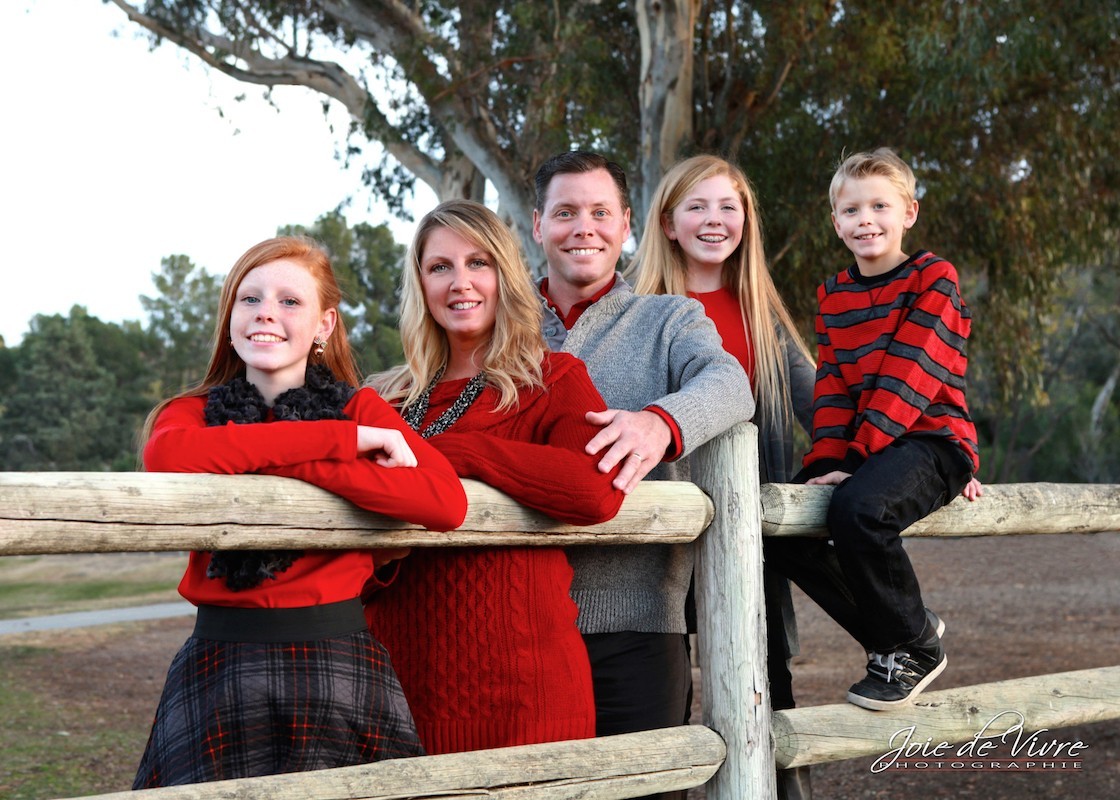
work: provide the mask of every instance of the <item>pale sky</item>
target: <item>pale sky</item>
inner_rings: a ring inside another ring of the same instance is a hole
[[[4,119],[0,153],[0,217],[9,233],[0,267],[0,333],[9,347],[18,344],[34,314],[65,314],[77,303],[107,323],[144,319],[138,296],[155,294],[150,280],[165,255],[184,254],[215,275],[223,275],[242,252],[286,224],[309,224],[352,194],[349,222],[390,223],[397,239],[406,244],[414,225],[397,220],[380,206],[369,209],[369,193],[361,187],[360,168],[346,169],[333,156],[343,141],[348,117],[337,105],[329,123],[321,112],[321,97],[303,88],[281,87],[272,93],[279,112],[262,99],[264,88],[236,83],[167,43],[154,52],[120,10],[96,0],[3,0],[0,4],[0,28],[6,35],[0,54],[0,112]],[[418,190],[418,216],[435,204],[434,194]]]

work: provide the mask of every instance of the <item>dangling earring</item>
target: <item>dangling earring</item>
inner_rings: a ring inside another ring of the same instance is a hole
[[[313,342],[316,346],[314,350],[314,355],[318,357],[322,357],[324,353],[327,342],[328,341],[316,338]]]

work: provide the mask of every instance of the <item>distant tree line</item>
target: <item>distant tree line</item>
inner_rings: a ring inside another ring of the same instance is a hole
[[[164,257],[159,271],[152,276],[157,295],[140,297],[148,322],[127,321],[121,324],[103,322],[78,305],[66,315],[36,315],[18,346],[5,348],[0,341],[0,471],[84,471],[129,470],[136,468],[135,437],[154,404],[199,381],[207,366],[222,279],[194,264],[186,254]],[[349,224],[338,210],[321,216],[312,226],[285,226],[279,233],[307,233],[327,245],[346,297],[343,314],[360,368],[366,374],[398,363],[402,356],[397,328],[397,286],[404,250],[385,225]],[[230,266],[239,254],[230,254]]]

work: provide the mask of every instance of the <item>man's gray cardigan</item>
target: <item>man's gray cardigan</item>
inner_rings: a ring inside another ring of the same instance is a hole
[[[586,309],[569,332],[542,297],[545,314],[543,329],[550,348],[574,354],[586,363],[590,376],[610,408],[637,411],[654,404],[670,415],[679,427],[683,449],[681,459],[657,466],[646,479],[690,480],[686,456],[703,443],[754,414],[754,402],[748,380],[738,361],[724,350],[720,337],[698,301],[675,295],[635,295],[620,274],[606,295]],[[694,555],[692,544],[571,547],[567,552],[575,573],[571,593],[579,609],[578,626],[584,634],[630,631],[653,633],[686,633],[685,600],[693,571]]]

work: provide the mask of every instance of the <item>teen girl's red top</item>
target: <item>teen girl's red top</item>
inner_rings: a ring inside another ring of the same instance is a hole
[[[159,416],[144,451],[145,468],[151,472],[235,474],[252,473],[298,478],[336,494],[360,507],[436,530],[450,530],[461,524],[466,514],[466,498],[462,485],[446,458],[407,427],[396,412],[371,389],[360,389],[344,408],[347,420],[275,421],[207,427],[203,414],[207,397],[179,398],[168,405]],[[287,608],[340,602],[358,597],[374,569],[371,550],[308,550],[286,570],[256,587],[235,592],[228,589],[224,580],[205,577],[210,558],[209,552],[193,552],[179,588],[181,595],[196,605]],[[400,429],[418,460],[417,468],[385,468],[357,452],[357,425]]]

